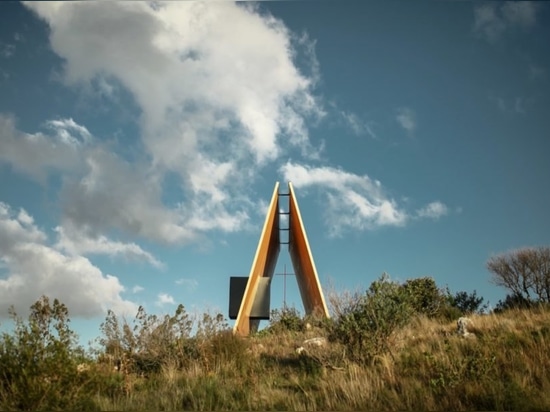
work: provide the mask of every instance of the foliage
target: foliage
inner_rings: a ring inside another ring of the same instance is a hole
[[[410,279],[405,282],[402,287],[408,297],[408,301],[412,309],[415,313],[424,315],[430,317],[434,317],[439,315],[446,302],[445,296],[442,290],[440,290],[436,284],[434,279],[430,277],[421,277],[423,278]]]
[[[528,309],[533,307],[537,304],[533,300],[526,298],[520,294],[507,294],[504,300],[499,300],[494,310],[496,314],[507,310],[520,309]]]
[[[471,294],[465,291],[456,292],[453,296],[449,291],[447,299],[450,306],[458,309],[461,314],[471,314],[476,313],[480,314],[485,312],[488,308],[488,303],[483,304],[484,298],[478,295],[475,289]]]
[[[109,311],[105,320],[100,327],[103,335],[99,340],[100,345],[104,348],[104,353],[119,362],[127,362],[127,366],[134,372],[146,374],[159,371],[164,364],[175,363],[181,364],[187,361],[189,356],[194,350],[190,350],[189,339],[192,328],[192,322],[183,305],[179,304],[173,316],[167,315],[162,317],[147,314],[141,305],[133,321],[133,327],[124,320],[120,321],[114,312]]]
[[[493,275],[492,280],[496,285],[504,287],[510,291],[512,299],[519,301],[534,301],[550,303],[550,247],[531,247],[517,250],[491,257],[487,263],[487,267]]]
[[[222,316],[208,314],[199,318],[196,325],[190,325],[183,308],[166,317],[152,317],[141,310],[134,321],[128,324],[112,315],[107,320],[109,339],[104,335],[103,357],[117,353],[147,353],[162,360],[160,368],[150,370],[144,377],[141,367],[128,368],[124,371],[115,371],[107,366],[101,356],[92,357],[76,346],[66,310],[60,302],[43,299],[34,305],[28,320],[24,321],[12,314],[17,324],[13,331],[4,333],[0,342],[0,410],[59,410],[63,409],[140,410],[493,410],[525,409],[549,411],[550,405],[550,357],[547,349],[550,338],[550,308],[541,305],[494,314],[471,314],[476,338],[465,339],[454,334],[455,323],[417,313],[410,304],[410,293],[399,283],[382,276],[351,305],[341,306],[343,315],[334,317],[330,324],[320,323],[312,329],[290,329],[273,333],[257,334],[244,339],[232,334]],[[322,334],[338,332],[344,337],[341,341],[332,335],[328,343],[319,347],[304,345],[304,340]],[[363,340],[363,351],[353,352],[354,348],[346,339],[354,336],[350,330]],[[367,335],[380,333],[391,331],[381,342]],[[157,346],[166,343],[170,349],[160,353]],[[186,362],[175,362],[181,354]],[[299,353],[295,349],[300,345],[306,348]],[[350,323],[355,318],[359,327]]]
[[[96,409],[91,397],[91,382],[77,372],[77,364],[85,358],[83,350],[76,345],[76,336],[69,326],[69,319],[67,307],[56,299],[51,303],[48,297],[42,297],[30,307],[30,314],[27,321],[17,316],[14,310],[10,311],[11,320],[15,323],[13,334],[3,333],[0,340],[0,410],[25,410]]]
[[[293,307],[286,307],[281,309],[273,309],[270,314],[270,322],[267,331],[269,333],[294,332],[299,332],[304,330],[305,326],[304,320],[297,309]]]
[[[223,314],[219,313],[213,315],[209,313],[204,313],[201,319],[198,323],[196,337],[202,339],[208,339],[221,333],[229,331],[230,329],[226,319],[224,318]]]
[[[409,295],[401,285],[390,280],[387,274],[383,274],[380,278],[372,283],[364,295],[350,305],[339,318],[335,320],[330,335],[331,339],[345,345],[351,358],[360,361],[366,361],[371,359],[376,355],[389,350],[388,341],[396,329],[403,326],[410,320],[413,310],[410,304]]]

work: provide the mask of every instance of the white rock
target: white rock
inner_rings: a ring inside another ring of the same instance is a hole
[[[457,332],[460,336],[465,337],[471,337],[475,336],[474,334],[469,331],[469,329],[471,330],[473,323],[470,318],[464,317],[462,317],[457,320]]]
[[[316,346],[318,347],[325,346],[327,342],[326,338],[322,337],[315,337],[317,338],[313,338],[305,340],[303,343],[304,346]]]
[[[88,364],[82,363],[77,365],[77,371],[78,373],[82,373],[90,370],[90,366]]]

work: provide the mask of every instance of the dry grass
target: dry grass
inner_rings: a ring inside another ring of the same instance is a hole
[[[164,367],[160,375],[134,379],[129,393],[111,396],[101,393],[97,395],[97,403],[103,410],[182,410],[374,410],[508,410],[513,409],[550,410],[550,357],[547,350],[550,340],[550,312],[541,310],[524,310],[495,315],[473,315],[475,338],[461,338],[455,334],[456,323],[442,323],[424,318],[417,318],[393,336],[391,352],[376,356],[368,365],[348,361],[343,347],[333,344],[318,348],[307,348],[301,355],[295,351],[307,338],[324,335],[322,330],[311,330],[301,333],[289,333],[273,336],[258,336],[231,343],[231,353],[210,352],[208,362],[200,361],[192,363],[183,371],[169,365]]]

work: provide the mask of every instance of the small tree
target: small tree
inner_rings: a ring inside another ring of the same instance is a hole
[[[274,333],[285,332],[298,332],[304,330],[304,321],[298,310],[294,307],[287,307],[280,309],[273,309],[270,314],[269,326],[267,330]]]
[[[44,296],[31,306],[31,311],[27,321],[20,319],[12,308],[10,314],[15,326],[11,334],[4,332],[0,338],[0,410],[69,410],[98,409],[92,399],[90,382],[82,375],[77,372],[77,365],[84,357],[82,348],[77,346],[75,333],[70,329],[67,307],[56,299],[52,302]]]
[[[421,277],[423,278],[410,279],[405,282],[402,286],[408,296],[409,302],[412,308],[416,313],[425,315],[429,317],[434,317],[438,315],[444,306],[446,298],[443,291],[438,287],[433,278],[429,277]]]
[[[531,308],[535,304],[532,300],[528,299],[521,295],[511,294],[507,294],[504,300],[499,300],[494,310],[495,313],[500,313],[507,310],[514,309],[527,309]]]
[[[186,361],[188,357],[189,345],[192,323],[184,306],[180,304],[177,308],[173,316],[167,315],[162,317],[152,314],[148,314],[141,305],[133,321],[133,327],[124,320],[120,321],[114,312],[109,311],[105,320],[100,326],[103,336],[98,340],[104,352],[117,360],[125,359],[130,362],[130,369],[135,372],[146,373],[158,371],[166,363],[181,363]]]
[[[475,289],[471,294],[465,291],[461,291],[457,292],[453,295],[448,292],[448,303],[453,307],[458,309],[462,314],[483,313],[488,307],[487,303],[484,304],[484,298],[478,295]]]
[[[391,281],[385,272],[380,278],[372,283],[364,295],[360,296],[357,301],[351,303],[338,319],[333,322],[330,333],[330,338],[345,345],[351,357],[358,361],[367,361],[377,354],[390,351],[390,341],[393,334],[399,327],[403,326],[410,320],[414,310],[411,305],[409,295],[399,283]]]
[[[522,300],[529,301],[550,302],[550,247],[537,247],[535,248],[525,248],[509,252],[499,255],[491,257],[487,263],[487,268],[492,274],[492,282],[497,285],[504,287],[511,292],[511,296],[524,298]]]

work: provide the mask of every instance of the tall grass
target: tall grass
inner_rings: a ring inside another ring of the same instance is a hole
[[[405,325],[393,330],[383,350],[364,357],[350,354],[345,342],[329,339],[324,346],[306,346],[304,340],[314,337],[330,337],[332,330],[323,323],[313,323],[313,327],[299,327],[274,333],[264,332],[245,338],[236,337],[225,326],[216,324],[198,337],[187,337],[181,352],[171,352],[155,369],[123,368],[118,372],[102,358],[84,358],[81,352],[63,352],[69,361],[52,371],[40,369],[40,375],[32,375],[32,371],[15,369],[16,356],[26,356],[30,361],[36,354],[18,349],[17,339],[2,339],[0,347],[0,410],[59,410],[72,408],[94,410],[520,410],[550,410],[550,311],[541,307],[487,315],[472,315],[474,337],[462,338],[455,333],[457,322],[433,319],[417,314]],[[40,353],[54,353],[59,336],[54,333],[47,335],[52,348],[33,341]],[[76,371],[76,354],[87,364],[86,370]],[[25,393],[41,395],[32,402],[25,402]],[[28,339],[24,325],[20,320],[21,337]],[[185,356],[185,363],[174,357],[174,353]],[[297,348],[302,346],[306,349],[298,353]]]
[[[183,370],[167,366],[157,375],[134,379],[128,394],[115,397],[98,392],[96,401],[102,410],[154,409],[159,410],[260,410],[542,410],[550,410],[550,358],[548,351],[550,340],[550,313],[546,311],[522,310],[496,315],[473,315],[476,338],[462,338],[454,333],[455,324],[419,317],[397,332],[391,351],[376,356],[365,364],[349,360],[342,345],[330,343],[324,347],[308,348],[299,355],[295,348],[312,335],[324,335],[324,330],[269,334],[242,339],[227,335],[216,337],[219,341],[208,363],[196,361]]]

